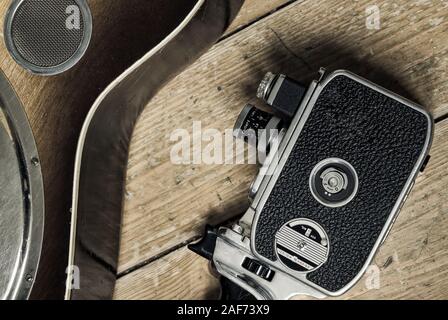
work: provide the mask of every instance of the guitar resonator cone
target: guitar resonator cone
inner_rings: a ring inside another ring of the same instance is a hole
[[[33,286],[41,251],[44,219],[44,202],[42,177],[39,158],[31,129],[21,104],[5,76],[0,71],[0,299],[27,299]]]

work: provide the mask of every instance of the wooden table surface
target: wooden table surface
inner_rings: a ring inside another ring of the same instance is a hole
[[[448,299],[448,293],[448,155],[448,0],[442,0],[343,0],[246,0],[244,7],[230,29],[212,49],[166,86],[149,104],[139,120],[133,136],[128,169],[118,280],[115,292],[115,299],[194,299],[217,298],[219,293],[218,281],[212,275],[205,260],[188,251],[186,246],[199,238],[206,224],[219,225],[235,218],[246,210],[248,188],[258,168],[250,165],[173,165],[170,160],[170,151],[174,144],[169,138],[174,129],[185,129],[191,132],[194,121],[202,121],[202,128],[231,129],[242,107],[253,100],[259,81],[267,71],[285,73],[306,84],[315,78],[320,67],[325,67],[329,70],[348,69],[425,106],[437,120],[431,160],[425,172],[420,175],[412,192],[390,234],[373,261],[370,271],[354,288],[341,298],[376,299]],[[0,43],[0,67],[11,81],[25,107],[36,137],[47,189],[58,192],[46,192],[47,212],[46,238],[43,253],[48,266],[42,269],[36,297],[56,298],[61,296],[64,286],[73,157],[79,131],[88,109],[101,91],[127,66],[148,50],[140,45],[146,42],[149,48],[161,39],[144,34],[132,39],[114,26],[117,21],[127,25],[134,24],[134,30],[157,27],[158,22],[147,19],[135,21],[120,13],[129,9],[128,1],[89,0],[94,16],[112,15],[99,25],[89,55],[93,58],[111,46],[114,50],[114,64],[105,59],[89,59],[62,76],[43,79],[29,74],[12,62],[4,47]],[[381,12],[380,30],[371,30],[366,27],[367,7],[376,4]],[[139,0],[140,7],[135,5],[131,9],[147,8],[149,17],[151,9],[146,0]],[[0,8],[3,17],[10,1],[1,1]],[[371,282],[374,272],[379,273],[379,283]],[[53,272],[53,261],[60,261],[61,267]],[[102,70],[97,74],[91,74],[91,70]]]
[[[147,106],[134,133],[129,164],[118,281],[115,293],[115,299],[195,299],[216,298],[219,291],[218,282],[210,273],[207,261],[188,251],[186,245],[198,239],[206,223],[220,224],[242,213],[248,206],[246,193],[257,168],[249,165],[175,165],[170,162],[170,150],[173,144],[168,138],[175,127],[192,131],[192,121],[202,121],[203,128],[227,129],[232,127],[244,104],[253,100],[258,82],[266,71],[286,73],[305,83],[315,78],[320,66],[330,69],[348,69],[425,106],[436,118],[436,127],[431,160],[425,172],[421,174],[391,233],[375,258],[368,274],[348,293],[340,298],[379,299],[448,299],[448,138],[448,1],[376,1],[381,13],[381,25],[379,31],[366,28],[367,9],[372,1],[305,0],[301,1],[271,0],[248,0],[228,34],[198,61],[175,79]],[[379,272],[379,289],[369,284],[375,271]]]

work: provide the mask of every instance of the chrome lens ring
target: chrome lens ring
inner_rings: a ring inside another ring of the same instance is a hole
[[[358,174],[352,165],[346,161],[338,158],[329,158],[318,163],[313,169],[310,175],[309,183],[311,192],[314,198],[320,203],[327,207],[335,208],[344,206],[353,200],[357,193],[359,184]]]

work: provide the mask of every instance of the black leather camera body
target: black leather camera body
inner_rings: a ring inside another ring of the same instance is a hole
[[[276,148],[265,147],[275,140],[264,143],[263,149],[271,152],[250,190],[251,206],[241,220],[231,228],[209,229],[205,238],[190,248],[212,260],[214,266],[221,275],[258,299],[287,299],[299,293],[319,297],[342,295],[360,279],[388,234],[419,173],[426,163],[433,133],[433,118],[418,105],[352,73],[342,70],[327,74],[321,70],[319,79],[313,82],[307,89],[288,77],[269,73],[261,83],[258,94],[272,109],[269,113],[248,106],[237,121],[237,128],[244,132],[251,128],[259,129],[273,123],[280,133],[275,136]]]

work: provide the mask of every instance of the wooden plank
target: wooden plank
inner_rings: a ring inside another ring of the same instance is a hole
[[[227,35],[238,30],[265,15],[288,3],[294,2],[294,0],[245,0],[240,12],[232,24],[227,31],[226,34]]]
[[[259,81],[266,71],[285,72],[306,83],[315,77],[319,66],[326,66],[330,69],[347,68],[405,96],[424,104],[438,117],[447,113],[448,84],[445,80],[448,64],[448,43],[445,39],[448,26],[446,15],[446,3],[439,1],[428,2],[388,1],[377,2],[381,10],[382,26],[380,30],[367,30],[365,9],[372,3],[366,0],[341,4],[337,0],[319,1],[310,0],[292,4],[218,44],[197,62],[173,81],[148,105],[135,130],[130,154],[119,272],[141,265],[151,258],[199,235],[206,223],[219,223],[245,210],[248,204],[246,198],[249,184],[256,172],[256,167],[247,165],[173,165],[170,160],[170,150],[174,144],[168,139],[175,128],[191,130],[193,121],[202,121],[203,128],[230,129],[245,103],[252,101]]]
[[[136,300],[149,299],[153,300],[178,299],[184,300],[189,299],[197,300],[202,299],[216,299],[219,295],[219,291],[218,280],[210,273],[209,263],[204,259],[199,258],[185,247],[182,248],[124,277],[118,281],[114,295],[114,300],[131,299]]]
[[[448,119],[437,125],[431,160],[425,172],[420,175],[412,192],[389,236],[377,254],[370,270],[352,290],[341,298],[345,299],[448,299],[448,252],[447,248],[448,210],[448,191],[446,187],[448,180],[446,173],[448,169]],[[115,295],[115,299],[201,299],[210,298],[210,292],[219,293],[218,281],[206,273],[207,260],[193,254],[184,247],[118,280]],[[379,273],[379,289],[376,288],[372,276],[376,269]]]

